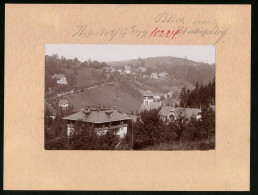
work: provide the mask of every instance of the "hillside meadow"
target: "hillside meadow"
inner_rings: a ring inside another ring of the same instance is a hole
[[[128,112],[132,111],[134,112],[139,110],[140,106],[142,103],[141,99],[139,99],[132,95],[128,93],[127,93],[119,87],[117,86],[102,86],[98,87],[89,89],[86,89],[82,92],[75,94],[70,95],[65,97],[74,107],[74,110],[77,111],[86,106],[94,106],[98,105],[107,106],[112,106],[116,105],[117,106],[119,110]]]

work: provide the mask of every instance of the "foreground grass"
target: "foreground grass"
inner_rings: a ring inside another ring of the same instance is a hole
[[[215,148],[215,137],[205,140],[191,141],[174,141],[166,143],[162,143],[158,145],[152,146],[147,147],[140,150],[214,150]]]

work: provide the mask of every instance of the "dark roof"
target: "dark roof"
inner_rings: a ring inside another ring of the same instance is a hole
[[[68,104],[68,101],[66,100],[61,100],[57,103],[62,104]]]
[[[142,105],[140,108],[139,112],[141,112],[145,110],[149,111],[153,109],[157,109],[161,107],[160,102],[152,102],[147,105]]]
[[[57,74],[53,75],[53,78],[60,79],[63,77],[65,77],[65,75],[63,74]]]
[[[71,115],[67,116],[62,119],[67,120],[82,121],[86,122],[97,123],[111,122],[115,121],[128,120],[132,120],[132,118],[120,113],[115,110],[111,113],[111,111],[103,110],[98,111],[96,110],[88,112],[85,109],[86,113],[84,113],[84,110],[82,110],[78,112]]]
[[[149,90],[148,90],[144,92],[144,96],[153,96],[153,92]]]
[[[190,117],[195,116],[200,112],[201,112],[201,109],[195,108],[185,108],[178,107],[174,108],[174,113],[176,117],[180,116],[180,115],[184,116],[188,118],[192,118]],[[173,108],[172,106],[163,106],[160,111],[159,114],[159,115],[167,117],[170,112]]]

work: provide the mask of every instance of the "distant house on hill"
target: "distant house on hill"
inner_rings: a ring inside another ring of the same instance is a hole
[[[63,110],[67,110],[69,105],[68,101],[66,100],[61,100],[58,102],[59,108],[60,106]]]
[[[201,109],[195,108],[185,108],[177,107],[175,108],[171,106],[163,106],[160,111],[159,114],[161,118],[164,122],[175,121],[179,116],[183,116],[190,120],[191,117],[195,117],[198,120],[202,119],[201,118]]]
[[[210,108],[215,111],[215,105],[210,105]]]
[[[167,78],[168,74],[168,73],[164,71],[165,72],[161,72],[159,75],[159,77],[163,79]]]
[[[161,100],[162,95],[165,99],[165,94],[160,93],[156,93],[155,92],[154,97],[156,100]]]
[[[63,74],[54,74],[52,77],[52,78],[57,80],[57,84],[60,84],[67,85],[67,81],[65,75]]]
[[[171,91],[166,94],[171,98],[173,96],[173,92]]]
[[[112,67],[111,69],[110,67],[110,72],[115,72],[116,70],[116,69]]]
[[[158,75],[155,71],[154,73],[152,73],[150,77],[154,79],[158,79]]]
[[[147,69],[143,67],[139,67],[137,70],[137,72],[146,72]]]
[[[63,120],[67,121],[67,135],[69,136],[75,131],[74,126],[75,122],[77,121],[81,121],[88,124],[92,127],[93,127],[97,134],[99,135],[103,135],[107,133],[108,131],[112,131],[121,138],[124,138],[127,132],[127,129],[128,125],[132,120],[132,118],[123,114],[119,113],[116,108],[110,109],[112,108],[103,108],[99,107],[101,108],[94,108],[82,109],[78,112],[68,116],[64,117]]]
[[[131,68],[127,66],[126,68],[125,66],[125,70],[126,74],[130,74],[131,72]]]

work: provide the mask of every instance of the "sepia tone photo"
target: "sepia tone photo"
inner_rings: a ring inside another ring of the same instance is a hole
[[[157,150],[215,150],[215,47],[210,45],[145,45],[87,44],[45,44],[45,107],[44,120],[45,150]]]

